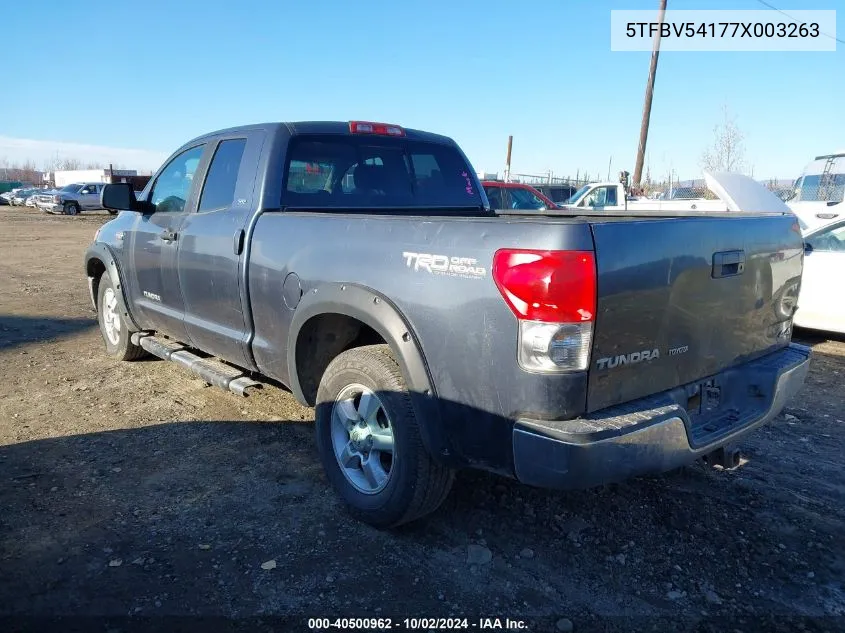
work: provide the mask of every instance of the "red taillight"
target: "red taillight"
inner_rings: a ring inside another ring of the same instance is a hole
[[[548,251],[504,249],[495,252],[493,266],[493,278],[506,302],[518,319],[550,323],[571,323],[590,322],[594,320],[596,301],[596,271],[594,255],[591,251]]]
[[[369,134],[404,137],[406,131],[400,126],[390,124],[360,121],[349,121],[349,127],[350,133],[357,134]]]

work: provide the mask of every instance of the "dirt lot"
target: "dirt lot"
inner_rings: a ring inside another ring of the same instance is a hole
[[[607,628],[622,630],[845,630],[845,477],[843,473],[845,340],[810,339],[816,353],[808,384],[784,414],[744,444],[744,465],[730,472],[697,465],[669,474],[575,494],[534,490],[485,473],[462,473],[444,507],[428,520],[393,533],[381,533],[346,518],[327,485],[312,442],[311,413],[278,388],[244,399],[206,385],[175,365],[157,360],[121,364],[104,357],[81,266],[82,251],[107,215],[50,218],[30,209],[0,208],[0,616],[19,616],[14,625],[31,629],[47,624],[29,616],[109,616],[118,631],[139,621],[160,630],[175,629],[175,616],[264,617],[249,628],[307,630],[306,616],[337,617],[365,615],[394,618],[440,616],[524,618],[530,631]],[[102,631],[103,620],[90,620],[82,629]]]

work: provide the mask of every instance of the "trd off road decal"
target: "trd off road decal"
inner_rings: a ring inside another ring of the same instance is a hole
[[[408,268],[415,272],[424,271],[432,274],[471,279],[479,279],[486,275],[486,268],[477,265],[479,261],[474,258],[423,253],[403,252],[403,257]]]

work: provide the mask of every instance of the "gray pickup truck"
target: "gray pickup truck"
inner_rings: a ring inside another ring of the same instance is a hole
[[[595,486],[644,473],[663,472],[705,457],[715,462],[728,460],[734,440],[773,418],[804,382],[811,351],[791,342],[792,320],[802,272],[803,242],[794,216],[779,211],[670,217],[555,210],[540,213],[492,210],[468,160],[451,138],[392,125],[355,121],[263,124],[215,132],[188,142],[169,158],[137,199],[129,184],[105,185],[101,205],[122,212],[98,231],[84,258],[90,292],[108,355],[128,361],[148,353],[182,364],[211,383],[244,395],[268,377],[289,387],[299,402],[315,407],[316,445],[329,480],[355,517],[379,527],[395,526],[433,512],[448,494],[456,468],[481,468],[537,486],[565,489]]]
[[[48,213],[59,213],[67,215],[76,215],[85,210],[95,210],[103,208],[100,203],[101,192],[103,187],[102,183],[73,183],[56,190],[39,194],[35,198],[35,204],[41,210]]]

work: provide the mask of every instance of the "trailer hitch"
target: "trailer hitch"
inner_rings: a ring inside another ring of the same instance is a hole
[[[705,463],[711,466],[718,466],[724,469],[733,469],[739,466],[740,462],[741,452],[736,446],[723,446],[701,457]]]

